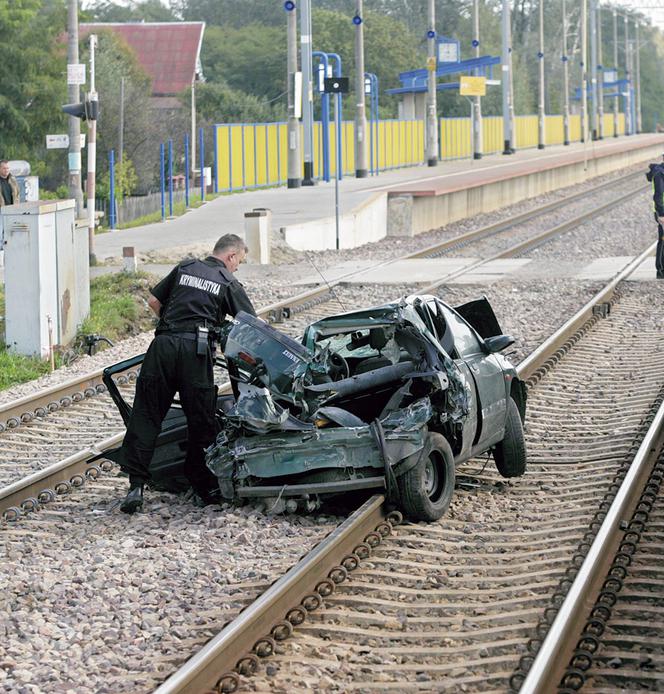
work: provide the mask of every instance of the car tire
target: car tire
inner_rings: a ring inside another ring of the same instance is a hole
[[[442,517],[451,503],[455,484],[455,470],[453,453],[448,443],[442,435],[429,431],[422,454],[414,467],[398,477],[400,504],[406,516],[412,520],[435,521]]]
[[[526,448],[521,418],[515,401],[510,397],[508,402],[505,432],[505,438],[493,448],[493,454],[497,469],[501,476],[507,478],[522,476],[526,470],[527,459]]]

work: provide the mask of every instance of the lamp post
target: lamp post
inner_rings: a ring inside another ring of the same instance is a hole
[[[602,50],[602,20],[601,7],[598,2],[596,6],[597,20],[597,84],[598,106],[598,139],[602,140],[604,137],[604,90],[603,86],[604,80],[603,55]]]
[[[614,8],[613,13],[613,46],[614,68],[617,84],[618,80],[618,39],[617,16],[617,12]],[[613,106],[614,137],[618,137],[619,104],[619,97],[618,93],[614,99]],[[616,84],[616,90],[619,94],[619,86]]]
[[[431,167],[438,165],[438,148],[437,99],[436,68],[437,62],[436,53],[435,0],[428,0],[428,19],[427,42],[428,54],[427,69],[426,125],[425,129],[426,137],[426,155],[427,165]]]
[[[567,23],[566,0],[562,0],[562,56],[563,78],[563,125],[564,145],[570,145],[570,126],[569,119],[570,115],[569,100],[569,61],[567,53],[568,46],[567,35]]]
[[[472,113],[473,113],[472,125],[473,129],[473,159],[482,159],[483,144],[482,137],[482,123],[481,100],[481,96],[475,96],[473,99]],[[479,0],[474,0],[473,7],[473,37],[472,44],[474,48],[474,53],[476,58],[480,57],[479,19]]]
[[[356,11],[353,21],[355,28],[355,90],[356,104],[355,127],[355,166],[357,178],[364,178],[368,176],[367,163],[367,143],[366,132],[367,128],[365,104],[364,73],[365,73],[364,58],[363,13],[363,0],[356,0]]]
[[[299,188],[302,182],[300,168],[301,164],[300,133],[298,118],[299,110],[296,101],[296,80],[303,75],[298,73],[297,46],[297,12],[295,2],[291,0],[286,0],[284,7],[287,13],[287,106],[288,110],[287,123],[287,188]]]
[[[543,14],[544,0],[539,0],[539,50],[537,55],[539,63],[538,98],[538,149],[544,149],[545,145],[545,109],[544,64],[544,25]]]
[[[514,141],[513,94],[511,87],[512,76],[511,45],[511,15],[510,0],[502,0],[502,52],[501,59],[502,81],[502,110],[504,146],[503,155],[513,154]]]
[[[300,27],[301,59],[303,90],[302,118],[303,124],[303,145],[304,173],[301,185],[312,187],[315,183],[313,176],[313,98],[312,75],[312,46],[311,23],[311,0],[301,0]]]

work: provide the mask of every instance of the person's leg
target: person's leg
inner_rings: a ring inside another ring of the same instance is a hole
[[[196,344],[192,341],[186,343],[182,340],[179,379],[179,391],[180,401],[187,420],[188,432],[188,446],[184,466],[184,471],[195,492],[205,500],[210,500],[210,494],[216,491],[218,486],[216,476],[206,467],[204,450],[213,443],[217,432],[215,417],[216,401],[216,391],[213,378],[213,357],[211,351],[205,356],[196,356]]]
[[[664,230],[662,224],[658,224],[658,240],[656,250],[656,269],[658,278],[664,278]]]
[[[155,441],[161,430],[161,424],[172,402],[175,391],[172,374],[175,355],[172,340],[166,337],[157,337],[151,344],[142,366],[136,385],[136,391],[131,414],[123,444],[124,454],[124,463],[120,466],[130,476],[130,491],[140,489],[141,494],[137,493],[123,505],[123,511],[132,512],[138,508],[142,502],[142,486],[149,480],[149,467],[154,451]]]

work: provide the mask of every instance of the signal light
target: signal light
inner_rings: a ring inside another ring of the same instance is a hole
[[[289,12],[294,10],[295,8],[295,2],[292,1],[294,0],[286,0],[286,2],[284,2],[284,9]]]
[[[62,105],[63,112],[83,120],[97,120],[99,115],[99,102],[96,100],[87,100],[84,102]]]
[[[353,24],[354,24],[357,26],[358,26],[363,23],[361,22],[363,21],[361,17],[359,15],[355,15],[352,20]]]

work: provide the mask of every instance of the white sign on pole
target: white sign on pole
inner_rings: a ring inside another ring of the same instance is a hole
[[[46,135],[46,149],[64,149],[68,148],[69,144],[69,138],[68,134],[55,134],[51,135]]]
[[[615,70],[604,70],[604,82],[616,82],[618,79],[617,71]]]
[[[439,42],[438,47],[438,63],[455,62],[459,62],[458,51],[458,44],[455,42]]]
[[[83,85],[86,81],[85,64],[67,64],[67,85]]]
[[[294,72],[294,108],[295,112],[294,115],[297,119],[302,117],[302,105],[303,87],[302,72]]]

